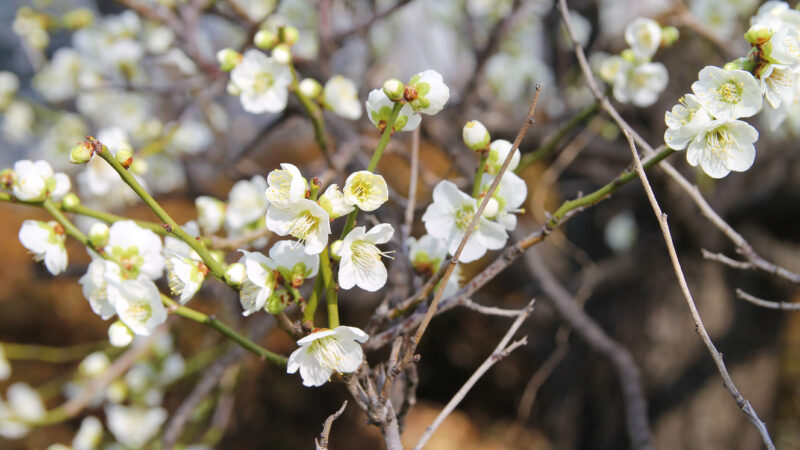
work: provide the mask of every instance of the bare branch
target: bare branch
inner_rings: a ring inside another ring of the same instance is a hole
[[[525,313],[526,309],[518,310],[511,310],[502,308],[485,306],[474,302],[470,299],[466,298],[462,303],[463,306],[467,307],[467,308],[485,315],[490,315],[506,317],[516,317],[520,315]]]
[[[736,293],[737,297],[762,307],[773,309],[793,311],[800,311],[800,303],[788,302],[780,302],[765,300],[754,296],[742,290],[737,288]]]
[[[328,450],[329,436],[333,422],[342,415],[347,405],[346,399],[340,408],[340,409],[326,419],[319,440],[315,439],[316,450]]]

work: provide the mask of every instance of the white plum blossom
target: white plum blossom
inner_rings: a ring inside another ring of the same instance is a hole
[[[123,322],[118,320],[110,325],[108,331],[109,341],[112,346],[117,347],[127,347],[134,340],[134,334]]]
[[[312,387],[320,386],[328,381],[333,372],[348,373],[356,371],[363,361],[363,350],[359,344],[367,341],[368,335],[358,328],[347,326],[340,326],[332,330],[328,329],[314,332],[296,342],[300,347],[290,355],[287,366],[287,373],[295,373],[299,370],[305,386]]]
[[[7,395],[8,405],[15,415],[19,418],[27,422],[35,422],[41,419],[45,416],[46,410],[43,402],[37,391],[32,388],[27,384],[22,382],[11,384],[7,391]]]
[[[388,200],[388,187],[383,177],[366,170],[351,173],[346,180],[343,192],[344,198],[347,202],[356,206],[363,211],[374,211]]]
[[[115,263],[95,256],[89,265],[86,274],[79,279],[84,296],[89,302],[93,312],[105,320],[109,319],[115,315],[116,311],[109,301],[107,288],[109,279],[113,282],[122,282],[121,268]]]
[[[153,231],[142,228],[130,220],[116,222],[110,227],[108,244],[104,248],[105,252],[117,261],[123,269],[131,274],[134,278],[141,274],[152,280],[156,280],[161,277],[164,266],[164,258],[162,254],[162,241]]]
[[[270,172],[267,179],[268,185],[265,194],[271,205],[280,208],[286,209],[293,203],[300,199],[305,198],[305,194],[308,187],[308,183],[302,175],[297,167],[291,164],[285,163],[281,163],[281,169],[276,169]]]
[[[460,191],[455,184],[447,180],[443,180],[436,185],[433,192],[433,202],[428,207],[422,218],[428,234],[447,242],[448,253],[453,255],[458,247],[477,211],[478,205],[475,199]],[[487,250],[496,250],[502,248],[505,244],[508,236],[504,227],[482,216],[478,221],[477,226],[468,239],[459,257],[459,261],[464,263],[474,261],[483,256]]]
[[[776,64],[771,64],[762,70],[760,77],[761,86],[764,97],[774,109],[779,108],[782,102],[790,103],[794,100],[795,88],[798,78],[796,70],[791,66]]]
[[[338,276],[338,283],[342,289],[349,289],[356,286],[368,291],[374,292],[382,288],[387,280],[387,271],[382,261],[382,257],[388,254],[378,249],[377,245],[389,242],[394,234],[394,228],[388,224],[380,224],[373,227],[367,232],[365,227],[361,226],[353,228],[343,240],[339,254],[341,258]]]
[[[434,115],[441,111],[448,100],[450,95],[449,88],[445,85],[441,74],[434,70],[426,70],[413,76],[406,85],[404,96],[413,109],[425,114]]]
[[[384,131],[392,111],[394,104],[386,95],[382,89],[374,89],[369,93],[366,104],[367,115],[369,119],[379,130]],[[392,131],[413,131],[421,123],[421,118],[419,114],[415,114],[413,108],[407,103],[401,107]]]
[[[257,221],[261,219],[267,210],[269,203],[264,194],[267,188],[267,181],[261,175],[256,175],[250,180],[241,180],[235,183],[229,194],[225,218],[226,225],[229,230],[241,230],[247,225]]]
[[[412,266],[417,272],[426,274],[431,277],[439,269],[447,254],[447,243],[443,240],[427,234],[417,239],[409,237],[406,242],[408,250],[408,255]]]
[[[348,214],[354,210],[355,206],[351,202],[347,201],[343,193],[339,189],[338,184],[331,184],[319,198],[318,201],[320,205],[327,211],[331,219],[335,219]]]
[[[486,172],[490,174],[495,174],[499,172],[513,146],[511,142],[503,139],[497,139],[491,142],[489,154],[486,163]],[[507,168],[508,172],[514,171],[518,166],[521,158],[521,154],[518,148],[516,148]]]
[[[271,207],[267,210],[266,225],[269,230],[280,236],[291,236],[305,245],[305,252],[311,255],[317,254],[323,251],[328,241],[328,236],[331,232],[329,215],[320,205],[313,201],[303,198],[293,203],[286,209]]]
[[[31,220],[25,220],[21,226],[18,237],[23,246],[31,252],[37,262],[44,261],[46,269],[53,275],[57,275],[66,270],[68,263],[68,256],[64,244],[66,238],[63,227],[55,221],[45,222]]]
[[[269,257],[273,264],[272,268],[276,270],[287,280],[296,287],[303,283],[304,279],[311,278],[317,275],[319,267],[319,258],[314,255],[310,255],[306,253],[302,244],[286,240],[282,240],[274,244],[269,251]]]
[[[662,33],[660,25],[652,19],[642,17],[638,17],[628,24],[625,30],[624,37],[634,55],[638,60],[645,61],[649,61],[658,49],[661,43],[661,35]]]
[[[247,316],[262,309],[274,291],[276,286],[277,280],[274,269],[275,263],[261,253],[240,250],[244,255],[240,261],[246,268],[246,279],[242,284],[240,291],[240,301],[244,310],[242,315]]]
[[[362,109],[360,101],[358,97],[358,90],[354,82],[340,75],[336,75],[330,79],[326,83],[323,89],[323,98],[325,107],[342,117],[351,120],[356,120],[360,118],[362,114]]]
[[[521,208],[527,196],[527,186],[524,180],[512,172],[506,171],[503,175],[493,196],[489,201],[483,213],[483,216],[499,223],[510,231],[515,229],[517,224],[517,219],[516,214],[524,211]],[[489,174],[484,174],[481,181],[481,192],[485,194],[488,190],[495,177]]]
[[[739,118],[752,116],[760,110],[762,105],[762,96],[761,87],[756,79],[749,72],[742,70],[726,70],[712,66],[707,66],[699,72],[699,80],[692,84],[692,90],[700,102],[715,119],[722,120],[731,120]]]
[[[167,312],[161,300],[159,291],[153,282],[144,275],[140,275],[137,279],[129,279],[118,282],[109,282],[107,288],[108,301],[115,309],[121,321],[131,329],[135,334],[145,336],[150,334],[158,326],[165,322],[167,318]]]
[[[770,60],[776,63],[795,66],[800,64],[800,29],[797,25],[791,26],[784,25],[778,28],[772,35],[770,39],[769,56]]]
[[[54,173],[51,167],[46,161],[40,160],[35,162],[28,160],[19,160],[14,165],[14,171],[15,175],[12,190],[15,197],[20,200],[25,201],[39,201],[48,198],[58,201],[69,192],[71,185],[69,178],[66,174],[60,173]]]
[[[290,70],[287,65],[279,63],[259,50],[252,49],[245,52],[240,63],[231,72],[231,80],[240,91],[240,100],[245,111],[252,113],[262,113],[266,112],[275,113],[282,111],[286,106],[288,99],[288,87],[292,79]]]
[[[166,263],[168,280],[171,293],[179,296],[179,303],[184,304],[192,298],[200,288],[208,272],[207,267],[197,259],[173,253],[172,255],[167,257]]]
[[[213,197],[207,196],[200,196],[195,199],[195,204],[198,211],[198,222],[203,232],[207,234],[213,234],[220,230],[225,223],[226,207],[224,202]]]
[[[133,448],[141,448],[157,435],[162,425],[167,419],[167,412],[162,408],[145,408],[137,406],[109,405],[105,407],[107,425],[115,439],[125,446]]]
[[[688,147],[687,156],[687,161],[694,166],[700,165],[706,174],[714,178],[723,178],[731,171],[741,172],[750,168],[754,162],[755,154],[755,148],[753,144],[758,138],[757,130],[745,122],[738,120],[727,121],[715,120],[708,123],[698,134]]]
[[[613,94],[616,100],[623,103],[630,103],[638,107],[646,107],[652,105],[668,84],[669,76],[666,68],[662,63],[656,62],[637,64],[632,64],[625,62],[620,68],[614,80],[613,87]]]
[[[80,427],[72,442],[72,450],[95,450],[99,447],[103,437],[103,427],[101,422],[97,417],[91,416],[87,416],[81,423]]]
[[[691,140],[695,138],[700,130],[713,119],[703,107],[695,95],[691,94],[687,94],[679,100],[679,103],[672,108],[672,110],[665,113],[665,121],[668,127],[664,136],[666,145],[675,150],[683,150]]]

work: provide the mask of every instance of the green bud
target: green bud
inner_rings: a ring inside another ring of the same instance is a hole
[[[751,45],[756,46],[762,45],[767,42],[771,39],[771,32],[769,28],[757,24],[750,27],[744,36],[745,38]]]
[[[620,55],[623,59],[629,62],[634,62],[637,60],[636,59],[635,55],[631,49],[625,49]]]
[[[88,142],[83,142],[73,147],[70,153],[69,158],[69,162],[73,164],[84,164],[88,162],[91,158],[93,154],[93,146]]]
[[[386,81],[383,85],[383,91],[391,101],[396,102],[402,99],[405,89],[405,85],[398,79],[394,78]]]
[[[288,45],[283,43],[275,46],[272,51],[271,56],[280,64],[289,64],[292,60],[291,51]]]
[[[81,204],[80,198],[74,193],[70,192],[62,199],[62,206],[68,210],[76,207]]]
[[[301,286],[305,280],[306,267],[304,263],[297,263],[292,269],[289,275],[289,281],[292,286],[296,288]]]
[[[94,14],[89,8],[78,8],[65,13],[62,17],[62,22],[64,27],[71,30],[75,30],[86,27],[92,24],[94,20]]]
[[[230,48],[226,48],[217,52],[216,56],[221,70],[227,72],[232,70],[242,59],[242,54]]]
[[[6,168],[0,172],[0,184],[3,188],[7,189],[11,189],[13,185],[17,178],[16,172],[10,168]]]
[[[462,134],[464,142],[470,149],[477,151],[486,150],[489,146],[491,138],[489,133],[485,126],[480,122],[474,119],[473,121],[467,122],[463,128]]]
[[[282,312],[291,304],[292,298],[288,291],[283,287],[278,287],[268,299],[265,306],[266,311],[271,314],[278,314]]]
[[[95,249],[103,248],[108,243],[109,235],[109,229],[108,225],[103,222],[96,222],[90,227],[89,234],[89,241]]]
[[[339,261],[341,258],[341,248],[343,244],[343,240],[338,240],[333,242],[330,246],[330,253],[334,260]]]
[[[304,78],[298,85],[298,91],[307,97],[314,99],[318,97],[322,94],[323,88],[319,82],[312,78]]]
[[[661,47],[669,47],[677,41],[679,37],[679,31],[676,27],[672,26],[666,26],[662,28],[662,34]]]
[[[290,46],[295,44],[299,38],[299,31],[295,27],[289,26],[284,26],[279,30],[280,34],[280,41]]]
[[[126,169],[130,167],[133,162],[133,155],[131,150],[127,148],[122,148],[117,151],[115,155],[115,159]]]
[[[254,44],[259,48],[263,50],[268,50],[272,48],[279,43],[278,37],[272,32],[266,29],[261,29],[255,34],[254,39]]]

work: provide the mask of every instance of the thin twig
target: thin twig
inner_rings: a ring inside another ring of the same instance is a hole
[[[705,249],[701,249],[702,254],[703,258],[709,260],[718,262],[722,264],[736,269],[743,270],[752,270],[756,268],[753,264],[747,261],[741,261],[735,260],[721,253],[713,253]]]
[[[347,405],[346,399],[340,408],[340,409],[326,419],[319,439],[315,439],[316,450],[328,450],[329,436],[333,422],[340,417],[343,413]]]
[[[722,355],[717,350],[704,326],[688,286],[675,249],[667,221],[667,216],[662,211],[653,192],[643,168],[634,142],[630,133],[624,132],[628,140],[636,169],[655,215],[659,223],[679,285],[689,308],[695,325],[695,330],[700,336],[712,357],[727,389],[738,405],[758,430],[764,443],[768,449],[775,449],[774,445],[766,427],[748,401],[739,392],[732,380],[723,361]]]
[[[517,310],[486,306],[476,303],[470,299],[467,299],[462,302],[462,306],[485,315],[489,315],[505,317],[516,317],[526,312],[523,310]]]
[[[401,245],[405,246],[406,239],[410,236],[411,227],[413,223],[416,200],[418,178],[419,164],[420,126],[418,126],[412,133],[411,156],[408,196],[407,197],[408,201],[405,209],[404,222],[402,229],[402,240]]]
[[[508,343],[533,310],[535,299],[532,299],[515,320],[489,357],[483,362],[451,399],[439,414],[430,426],[427,427],[425,432],[416,444],[415,449],[419,450],[426,444],[436,430],[465,397],[477,382],[491,367],[509,354],[518,347],[527,343],[527,336],[524,337],[510,344]]]
[[[792,311],[800,311],[800,303],[788,302],[779,302],[762,299],[754,296],[742,290],[737,288],[736,293],[737,297],[762,307],[773,309]]]

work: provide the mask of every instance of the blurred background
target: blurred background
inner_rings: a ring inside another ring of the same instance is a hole
[[[224,47],[241,48],[253,27],[270,20],[298,27],[300,39],[293,49],[298,72],[323,82],[338,73],[356,82],[360,100],[391,76],[404,80],[426,68],[440,71],[452,95],[443,113],[423,119],[416,218],[411,236],[425,234],[420,218],[436,183],[444,177],[467,187],[478,159],[460,140],[465,121],[479,119],[495,138],[512,140],[525,117],[535,83],[546,82],[535,123],[520,148],[528,157],[520,173],[529,187],[519,233],[537,229],[562,202],[607,184],[631,164],[627,143],[611,121],[596,112],[554,4],[546,0],[363,1],[355,0],[214,1],[6,0],[0,9],[0,69],[17,75],[19,90],[7,95],[0,121],[0,167],[9,167],[18,159],[46,159],[57,171],[66,171],[85,203],[134,218],[156,219],[143,204],[116,196],[93,197],[78,168],[67,163],[68,151],[86,136],[123,132],[149,165],[144,181],[179,224],[198,218],[193,199],[203,194],[225,199],[236,181],[267,173],[283,162],[296,163],[308,177],[326,170],[309,122],[294,98],[282,113],[251,115],[225,89],[227,75],[216,70],[215,52]],[[640,370],[656,447],[667,449],[762,449],[760,436],[732,400],[697,334],[673,273],[657,222],[637,180],[576,217],[532,251],[609,336],[629,350]],[[521,330],[529,343],[487,372],[429,443],[430,449],[628,449],[620,382],[612,363],[568,329],[522,257],[471,298],[478,304],[518,309],[536,296],[536,309]],[[779,449],[800,449],[800,317],[794,312],[763,309],[736,298],[737,287],[762,298],[795,301],[797,287],[761,272],[736,270],[702,257],[701,248],[735,257],[735,247],[698,213],[696,205],[657,168],[648,174],[669,221],[681,261],[705,324],[739,388],[766,423]],[[80,387],[79,362],[98,348],[113,358],[120,353],[107,346],[107,323],[91,312],[78,283],[90,260],[82,246],[68,239],[69,269],[54,278],[18,243],[17,234],[24,219],[48,220],[44,210],[0,203],[0,342],[44,347],[6,347],[13,373],[0,384],[0,393],[19,380],[35,388],[51,408]],[[670,80],[651,105],[638,107],[612,99],[625,118],[653,147],[663,144],[664,114],[689,90],[700,69],[746,55],[749,47],[742,37],[761,2],[712,0],[669,1],[569,0],[573,25],[590,56],[624,51],[624,26],[642,15],[679,29],[681,38],[652,57],[666,66]],[[247,354],[228,368],[219,387],[191,413],[184,442],[199,441],[215,418],[224,418],[214,448],[311,448],[324,420],[350,396],[340,383],[305,389],[298,379]],[[800,166],[796,146],[800,115],[778,120],[764,112],[750,121],[761,132],[752,169],[713,181],[676,154],[669,160],[698,187],[714,208],[766,258],[790,270],[799,271]],[[403,443],[411,447],[444,405],[491,352],[512,321],[458,308],[436,317],[419,348],[417,403],[404,420]],[[232,350],[212,330],[173,317],[168,337],[138,372],[161,371],[172,355],[181,355],[181,375],[156,387],[162,406],[172,415],[202,377],[203,367]],[[412,133],[396,133],[378,169],[391,185],[390,202],[376,214],[379,221],[400,223],[407,198]],[[346,172],[364,168],[379,135],[366,117],[350,122],[327,111],[325,115],[334,148],[352,153]],[[241,318],[236,295],[217,283],[207,283],[190,305],[245,330],[270,326],[266,317]],[[382,448],[381,434],[352,403],[332,428],[331,449]],[[0,448],[37,449],[71,441],[86,414],[104,417],[99,403],[77,418],[29,432],[23,439],[0,439]],[[351,290],[340,303],[346,323],[363,327],[386,294]],[[296,346],[280,329],[270,329],[258,342],[287,356]],[[174,10],[187,29],[178,30],[141,11]],[[116,32],[142,47],[131,61],[112,43]],[[499,253],[494,252],[462,268],[463,282],[492,262]],[[372,363],[386,359],[388,349],[367,354]],[[80,8],[91,13],[66,22],[65,15]],[[132,393],[138,373],[121,379]],[[395,260],[389,273],[406,270],[405,262]],[[77,30],[99,30],[80,39]]]

